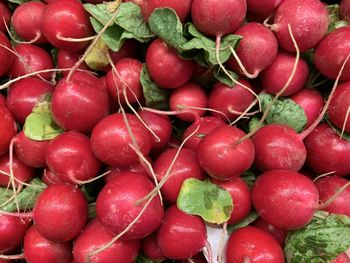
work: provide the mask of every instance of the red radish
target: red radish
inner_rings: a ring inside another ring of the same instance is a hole
[[[337,29],[333,31],[323,38],[317,47],[314,54],[314,64],[321,74],[331,79],[336,79],[337,75],[345,61],[350,52],[350,26],[346,26]],[[348,62],[339,80],[350,80],[350,65]]]
[[[292,100],[301,107],[302,107],[306,115],[307,119],[307,123],[305,128],[309,127],[317,118],[319,115],[322,109],[324,102],[323,98],[319,91],[312,89],[304,88],[299,91],[292,96],[291,97]],[[337,90],[340,89],[338,85]],[[331,106],[330,105],[329,110],[331,110]]]
[[[142,239],[142,243],[141,249],[143,254],[149,259],[153,261],[160,262],[161,262],[167,259],[163,254],[161,251],[159,246],[157,242],[157,232],[156,232]]]
[[[66,130],[77,130],[83,133],[87,133],[91,131],[94,126],[109,113],[109,99],[107,91],[103,86],[100,80],[95,76],[90,73],[76,71],[69,82],[66,77],[65,77],[59,81],[53,93],[51,104],[51,108],[53,119],[58,125]]]
[[[206,243],[206,230],[204,222],[200,217],[187,214],[178,209],[175,204],[167,209],[162,223],[159,229],[157,236],[158,245],[165,256],[171,259],[186,259],[195,255],[205,247]]]
[[[216,110],[211,112],[211,114],[226,120],[226,117],[233,121],[252,104],[255,99],[253,93],[248,90],[240,85],[236,84],[231,87],[222,83],[217,83],[213,88],[210,93],[208,102],[209,108]],[[243,79],[239,79],[240,84],[241,83],[253,91],[253,87],[247,81]],[[225,114],[221,114],[214,111],[219,111]]]
[[[19,248],[23,241],[23,239],[30,224],[30,221],[27,219],[22,219],[22,218],[5,215],[0,215],[0,237],[1,235],[0,244],[0,254],[9,253],[14,251]]]
[[[77,0],[63,0],[59,1],[53,1],[49,3],[44,13],[44,16],[42,22],[42,30],[44,35],[52,45],[59,49],[60,49],[75,53],[83,50],[89,43],[89,41],[74,42],[65,40],[68,38],[85,38],[90,36],[93,34],[93,30],[89,20],[89,16],[82,4]]]
[[[42,180],[45,184],[49,185],[54,184],[59,184],[64,183],[64,180],[63,180],[55,174],[49,170],[48,169],[44,169],[42,176]]]
[[[75,238],[82,230],[87,220],[88,214],[88,205],[83,193],[78,189],[72,185],[66,184],[52,184],[41,193],[36,201],[33,211],[33,217],[36,228],[42,236],[51,241],[58,242],[66,242]]]
[[[172,126],[170,120],[167,116],[163,115],[161,115],[146,111],[139,111],[138,113],[141,118],[154,133],[158,136],[159,140],[157,140],[152,134],[152,151],[155,152],[159,152],[164,149],[167,145],[169,141],[172,134]]]
[[[54,67],[52,59],[49,53],[44,49],[38,46],[29,44],[19,44],[14,48],[17,55],[14,59],[12,64],[7,73],[8,76],[15,78],[23,75],[41,70],[49,69],[53,69]],[[45,79],[51,80],[52,76],[52,72],[45,72],[38,75]]]
[[[107,263],[130,263],[134,262],[138,254],[140,246],[140,241],[137,240],[133,241],[124,241],[118,240],[109,247],[103,251],[93,256],[89,257],[89,254],[108,243],[113,239],[114,235],[107,230],[97,219],[93,219],[83,230],[81,234],[77,238],[74,243],[73,250],[74,261],[77,263],[86,263],[84,262],[96,263],[100,262]]]
[[[32,1],[34,2],[26,2],[18,6],[13,13],[12,18],[12,24],[14,29],[19,36],[25,40],[34,43],[42,44],[48,42],[43,35],[41,30],[42,26],[42,21],[46,7],[47,5],[41,2]]]
[[[267,222],[277,227],[288,230],[292,230],[301,228],[307,224],[312,220],[315,210],[318,206],[319,198],[318,190],[312,180],[301,174],[293,171],[285,170],[271,170],[259,176],[252,190],[252,202],[258,214]]]
[[[147,177],[134,174],[121,174],[105,185],[99,194],[96,201],[96,211],[97,217],[102,223],[106,227],[115,235],[120,233],[125,230],[132,221],[139,215],[145,204],[145,201],[139,205],[135,203],[149,193],[155,187]],[[146,237],[158,228],[162,220],[164,213],[163,207],[160,202],[159,196],[155,196],[149,203],[140,217],[136,222],[121,238],[124,240],[136,240]]]
[[[46,152],[46,161],[47,165],[52,172],[65,181],[71,183],[79,183],[79,181],[86,181],[96,176],[100,168],[100,163],[91,150],[91,146],[89,138],[87,136],[76,131],[69,131],[61,134],[53,139],[48,146]]]
[[[174,10],[182,22],[184,22],[189,15],[191,9],[192,1],[192,0],[179,1],[169,0],[145,0],[141,5],[142,14],[145,20],[148,20],[148,18],[156,8],[162,8],[166,7],[174,9]]]
[[[197,84],[193,82],[189,82],[173,91],[170,96],[169,101],[169,106],[172,111],[186,111],[186,113],[181,113],[176,115],[177,118],[184,121],[192,122],[205,114],[205,110],[197,109],[195,108],[207,108],[207,97],[205,92],[202,87]]]
[[[108,95],[109,103],[110,110],[109,108],[110,114],[118,112],[119,108],[119,107],[118,103],[117,103],[115,98],[108,92],[108,90],[106,82],[106,76],[101,76],[99,79],[101,82],[104,88],[107,91]]]
[[[138,160],[138,156],[130,145],[133,143],[122,114],[117,113],[108,116],[101,120],[94,128],[91,135],[91,146],[94,153],[102,162],[112,166],[127,166],[137,162]],[[149,132],[137,118],[136,116],[130,114],[126,114],[126,119],[138,146],[142,154],[146,155],[150,152],[152,145],[152,139]]]
[[[237,178],[224,182],[210,178],[211,182],[215,184],[228,191],[232,198],[234,207],[231,213],[230,218],[227,222],[229,224],[235,224],[239,222],[245,218],[249,213],[251,209],[251,195],[250,190],[248,186],[242,178]]]
[[[243,262],[270,263],[285,263],[284,257],[283,250],[273,236],[262,230],[256,227],[251,226],[247,226],[240,229],[232,233],[228,241],[226,249],[226,253],[227,263]]]
[[[65,50],[58,50],[57,57],[57,67],[60,69],[65,69],[72,68],[80,58],[80,57],[78,54],[69,52]],[[84,61],[83,64],[82,62],[78,68],[78,69],[85,70],[90,70]],[[67,71],[62,71],[62,73],[64,76],[68,74],[69,71],[65,70]]]
[[[0,93],[0,106],[2,106],[6,107],[7,105],[5,96]]]
[[[202,167],[210,176],[219,180],[228,180],[237,177],[242,173],[248,170],[253,163],[255,154],[254,146],[251,140],[247,139],[240,143],[237,143],[239,139],[246,135],[243,131],[235,127],[226,125],[218,127],[206,135],[199,144],[197,150],[197,157]]]
[[[260,217],[259,217],[252,225],[261,229],[267,232],[275,238],[281,246],[282,247],[284,247],[285,240],[288,233],[288,231],[277,227],[267,222]]]
[[[104,179],[107,184],[110,180],[111,181],[120,174],[125,173],[135,173],[141,176],[149,176],[153,181],[153,177],[148,174],[150,173],[146,170],[149,168],[146,168],[139,162],[126,167],[110,167],[106,169],[111,172],[104,177]],[[151,159],[146,157],[149,162],[152,163],[152,161]]]
[[[285,0],[266,0],[262,1],[258,0],[247,0],[247,8],[249,12],[256,14],[264,14],[271,13]]]
[[[301,52],[305,51],[316,46],[327,32],[329,23],[328,12],[325,5],[320,0],[284,0],[279,6],[275,14],[274,25],[270,28],[274,31],[279,42],[280,47],[287,51],[295,51],[295,47],[291,38],[288,28],[289,23],[295,39],[297,44]]]
[[[178,88],[188,82],[191,78],[194,67],[194,63],[191,61],[187,61],[180,58],[177,53],[176,50],[170,47],[160,39],[155,39],[148,48],[146,54],[146,65],[152,80],[163,88],[170,89]]]
[[[34,77],[29,77],[18,81],[12,84],[8,90],[7,103],[7,107],[12,113],[16,119],[20,124],[24,124],[26,118],[32,111],[34,106],[45,98],[45,96],[49,96],[53,93],[54,87],[53,85],[38,78]]]
[[[244,67],[247,72],[243,72],[237,62],[237,60],[235,57],[231,58],[228,62],[228,66],[233,70],[242,74],[248,76],[252,78],[256,77],[259,73],[271,64],[275,59],[277,55],[278,49],[278,43],[276,38],[270,29],[266,28],[261,23],[252,22],[244,25],[237,30],[235,34],[244,37],[240,40],[238,48],[235,51],[240,60]]]
[[[205,177],[204,171],[201,168],[197,160],[195,152],[189,149],[184,148],[180,150],[179,154],[172,167],[170,171],[170,176],[166,182],[161,189],[161,193],[165,200],[171,204],[176,203],[181,187],[184,181],[189,178],[196,178],[202,181]],[[178,149],[173,149],[169,148],[162,153],[157,159],[154,164],[154,171],[159,182],[165,177],[170,166],[174,159]]]
[[[246,0],[228,0],[224,1],[208,0],[193,0],[191,12],[193,22],[197,29],[206,34],[210,36],[222,36],[234,32],[243,22],[246,14],[247,8]]]
[[[340,13],[342,18],[348,21],[350,21],[350,1],[348,0],[344,0],[340,1]]]
[[[350,106],[350,81],[347,81],[338,85],[333,97],[332,98],[329,108],[328,115],[329,120],[338,128],[341,129],[345,128],[344,129],[345,132],[350,132],[350,120],[349,116]]]
[[[9,27],[11,18],[11,12],[8,6],[7,1],[0,1],[0,31],[4,32],[2,33],[7,33],[6,25],[8,27]]]
[[[69,243],[58,243],[50,241],[43,237],[38,231],[35,226],[32,226],[27,232],[25,236],[23,249],[24,251],[24,257],[27,263],[46,263],[48,262],[53,263],[71,263],[72,257],[72,245]],[[59,218],[55,218],[56,221],[61,219]]]
[[[6,35],[2,32],[0,32],[0,76],[4,76],[10,68],[13,62],[15,56],[14,55],[11,51],[8,51],[13,49],[11,44],[9,40]]]
[[[343,178],[336,176],[331,176],[329,177],[325,177],[321,178],[315,182],[319,192],[321,203],[325,203],[332,198],[337,192],[338,190],[350,182]],[[347,188],[341,192],[330,204],[322,209],[330,213],[340,214],[344,214],[350,217],[350,205],[348,201],[350,197],[350,189]]]
[[[327,124],[323,123],[318,125],[315,129],[305,140],[305,144],[307,151],[307,157],[306,162],[309,167],[314,171],[319,174],[321,174],[334,171],[337,175],[342,176],[346,176],[350,175],[350,142],[344,139],[341,139],[337,133]]]
[[[280,51],[275,59],[272,64],[268,67],[260,74],[261,78],[261,82],[263,87],[266,92],[275,95],[282,89],[289,79],[293,69],[295,62],[295,57],[293,54]],[[308,79],[309,73],[309,69],[307,63],[303,59],[299,59],[295,74],[292,79],[292,80],[287,89],[283,92],[281,96],[288,96],[293,94],[303,88],[306,83]],[[278,78],[275,77],[278,76]]]
[[[0,106],[0,156],[1,156],[8,152],[9,147],[11,139],[16,135],[17,131],[17,125],[13,116],[9,110],[5,107],[4,106]]]
[[[23,164],[16,156],[13,156],[12,166],[13,172],[14,177],[20,181],[23,182],[27,182],[31,180],[34,177],[35,173],[34,169]],[[10,183],[10,159],[8,155],[5,155],[0,158],[0,171],[1,171],[8,174],[8,175],[1,173],[0,174],[0,186],[7,187]],[[15,185],[19,185],[20,183],[16,181],[15,180]]]
[[[44,168],[46,165],[45,157],[46,151],[50,141],[49,140],[41,141],[32,140],[25,136],[24,132],[22,131],[16,135],[14,147],[15,152],[18,159],[26,165],[31,167],[38,168]]]
[[[188,127],[185,131],[182,138],[183,140],[189,136],[191,134],[198,128],[198,131],[190,138],[189,138],[185,144],[185,147],[190,149],[195,150],[197,149],[198,145],[202,139],[204,137],[210,132],[217,127],[225,125],[225,123],[221,118],[209,116],[205,116],[207,117],[202,117],[197,120]]]
[[[120,60],[115,64],[115,68],[118,73],[115,73],[113,69],[108,72],[106,78],[106,84],[109,91],[112,96],[118,101],[118,96],[119,96],[121,104],[126,104],[125,92],[127,99],[130,103],[134,103],[138,101],[142,100],[143,96],[142,88],[140,78],[142,68],[142,64],[139,60],[131,58],[125,58]]]
[[[337,258],[331,261],[331,263],[350,263],[350,259],[348,255],[345,253],[341,253]]]

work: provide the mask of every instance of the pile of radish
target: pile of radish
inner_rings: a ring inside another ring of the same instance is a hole
[[[350,165],[350,1],[292,0],[84,0],[0,0],[0,263],[20,262],[37,263],[144,263],[167,262],[251,263],[350,262]]]

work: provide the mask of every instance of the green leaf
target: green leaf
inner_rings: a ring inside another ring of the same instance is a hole
[[[338,128],[332,124],[330,120],[326,117],[325,119],[328,124],[336,133],[339,137],[342,136],[342,138],[343,139],[349,142],[350,142],[350,135],[349,133],[345,133],[344,131],[343,136],[342,133],[341,129]]]
[[[241,228],[245,227],[249,225],[257,219],[259,218],[259,216],[255,211],[251,211],[249,215],[245,217],[242,221],[236,224],[228,226],[228,230],[227,228],[228,234],[230,234],[235,231]]]
[[[257,175],[257,174],[253,172],[248,170],[249,171],[244,172],[241,176],[241,177],[246,183],[251,189],[255,183],[255,180],[256,182],[258,176]]]
[[[250,132],[255,129],[259,122],[261,117],[255,116],[254,116],[250,119],[249,124],[249,132]],[[262,127],[266,125],[266,122],[262,122],[264,123],[260,126]]]
[[[29,139],[41,141],[45,140],[49,140],[54,138],[64,131],[53,121],[50,108],[50,103],[46,101],[45,102],[41,102],[36,105],[33,109],[32,113],[27,117],[23,128],[25,136],[29,138]]]
[[[146,102],[146,106],[149,107],[159,109],[168,109],[169,107],[168,103],[169,97],[169,95],[167,91],[157,86],[151,79],[147,69],[146,64],[143,64],[140,79],[143,90],[143,92]]]
[[[314,217],[311,223],[299,230],[289,232],[286,240],[286,244],[284,249],[287,262],[292,263],[308,262],[309,263],[330,262],[350,247],[350,218],[344,215],[336,214],[331,214],[324,217]]]
[[[326,6],[329,16],[329,24],[327,33],[329,33],[338,28],[349,25],[349,24],[346,20],[342,20],[340,12],[340,8],[338,4],[333,4],[335,5],[328,5]]]
[[[136,263],[157,263],[159,262],[155,261],[149,259],[144,255],[141,253],[140,253],[137,258],[136,261]]]
[[[229,74],[231,77],[230,79],[230,77],[224,72],[223,72],[219,66],[215,66],[213,72],[214,77],[219,81],[224,84],[230,86],[228,87],[232,87],[236,84],[233,82],[231,78],[234,78],[232,79],[238,80],[239,76],[234,72],[226,69]]]
[[[107,45],[103,40],[103,38],[99,38],[96,44],[97,45],[94,45],[92,49],[87,55],[85,59],[85,62],[89,67],[90,68],[94,70],[101,70],[109,64],[109,60],[108,57],[109,53],[109,49]]]
[[[216,224],[221,224],[229,220],[231,213],[233,209],[233,204],[231,196],[229,192],[208,181],[210,180],[203,181],[193,178],[189,178],[184,181],[181,188],[177,201],[178,208],[185,212],[189,214],[201,216],[206,222]]]
[[[30,183],[30,185],[24,188],[17,196],[17,198],[20,210],[24,210],[33,208],[37,198],[42,191],[48,186],[44,183],[38,178],[34,178]],[[0,188],[0,203],[2,204],[8,200],[12,195],[12,190],[7,189],[7,190],[4,188]],[[5,205],[0,207],[0,210],[9,212],[13,212],[16,211],[17,207],[14,199],[13,200]]]
[[[294,129],[298,132],[302,131],[305,126],[307,122],[307,118],[303,109],[297,104],[292,100],[288,98],[279,98],[274,104],[269,112],[265,121],[269,124],[275,123],[288,125],[290,127]],[[273,99],[273,96],[269,94],[263,94],[259,95],[261,101],[262,109],[264,112]]]
[[[8,0],[8,2],[20,5],[21,4],[31,1],[29,0]]]
[[[107,4],[103,3],[105,4],[95,4],[97,5],[91,4],[84,4],[84,7],[87,12],[95,19],[103,25],[106,25],[113,15],[108,9]]]

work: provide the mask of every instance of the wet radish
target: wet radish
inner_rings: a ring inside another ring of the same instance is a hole
[[[163,254],[161,251],[159,246],[157,242],[157,232],[155,232],[143,239],[142,238],[141,248],[142,252],[145,256],[151,260],[158,262],[161,262],[167,259]]]
[[[286,237],[288,233],[288,231],[277,227],[267,222],[260,217],[255,221],[254,221],[252,225],[261,229],[267,232],[275,238],[281,246],[282,247],[284,247]]]
[[[69,52],[65,50],[58,50],[57,57],[57,67],[60,69],[67,69],[72,68],[79,59],[80,58],[79,54]],[[82,62],[78,68],[78,69],[85,70],[90,70],[84,61],[83,64]],[[69,71],[66,70],[61,72],[64,76],[68,74]]]

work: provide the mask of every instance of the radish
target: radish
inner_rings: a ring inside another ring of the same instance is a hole
[[[10,68],[13,62],[15,56],[14,55],[11,51],[12,51],[12,46],[6,35],[2,32],[0,32],[0,66],[0,76],[4,76]]]
[[[14,251],[19,248],[23,241],[23,239],[30,224],[30,220],[25,219],[6,215],[0,215],[0,237],[1,235],[0,244],[0,254],[9,253]]]
[[[14,59],[12,64],[9,69],[7,75],[14,78],[30,73],[42,70],[49,69],[53,69],[54,67],[52,59],[49,53],[44,49],[38,46],[30,44],[18,44],[13,50],[18,54]],[[52,72],[39,73],[38,76],[47,80],[51,80],[52,76]]]
[[[161,251],[159,246],[157,242],[157,232],[155,232],[150,235],[142,239],[141,248],[142,252],[145,256],[151,260],[158,262],[161,262],[167,259],[163,254]]]
[[[260,217],[255,221],[254,221],[252,225],[261,229],[267,232],[275,238],[282,248],[284,247],[286,237],[288,233],[288,231],[277,227],[267,222]]]
[[[211,178],[210,181],[215,184],[228,191],[232,198],[234,207],[231,213],[230,218],[227,222],[227,224],[234,224],[238,223],[246,217],[249,213],[251,209],[251,195],[250,190],[248,186],[242,178],[237,178],[224,182]]]
[[[266,0],[262,1],[258,0],[247,0],[247,8],[249,12],[256,14],[269,14],[273,12],[284,0]]]
[[[57,57],[57,65],[58,69],[63,69],[72,68],[80,58],[78,54],[69,52],[65,50],[58,50]],[[79,65],[78,69],[85,70],[89,70],[89,69],[85,62],[84,62]],[[68,73],[68,71],[62,71],[62,73],[65,77]]]
[[[188,82],[191,78],[194,67],[194,63],[191,61],[187,61],[180,58],[177,53],[176,50],[168,46],[166,43],[159,39],[155,39],[148,48],[146,52],[146,65],[152,80],[163,88],[170,89],[178,88]]]
[[[225,84],[221,83],[216,83],[210,93],[208,103],[209,107],[215,111],[211,111],[211,114],[218,117],[224,119],[228,118],[232,121],[236,119],[240,115],[254,102],[255,98],[252,92],[243,87],[242,85],[236,84],[231,87]],[[243,79],[239,79],[239,82],[247,87],[253,91],[253,88],[250,83]]]
[[[156,8],[162,8],[166,7],[174,9],[174,10],[181,21],[182,22],[184,22],[189,15],[191,9],[192,1],[192,0],[179,1],[169,0],[147,0],[142,2],[141,7],[142,14],[145,20],[147,21],[149,17]]]
[[[23,131],[23,130],[16,135],[15,140],[14,147],[15,153],[19,160],[29,167],[38,168],[42,168],[46,167],[45,154],[50,141],[49,140],[43,141],[38,141],[32,140],[26,136]]]
[[[81,51],[87,47],[90,41],[80,41],[82,42],[71,41],[71,39],[81,38],[83,39],[89,37],[93,34],[93,30],[89,20],[89,16],[81,3],[77,0],[62,0],[60,1],[53,1],[49,3],[44,13],[44,16],[42,22],[42,30],[44,35],[52,45],[59,49],[65,50],[74,53]]]
[[[339,190],[339,189],[343,187],[349,183],[349,181],[343,178],[336,176],[331,176],[329,177],[325,177],[321,178],[315,182],[319,192],[320,200],[323,204],[328,203],[328,206],[322,205],[322,209],[330,213],[339,214],[344,214],[350,217],[350,205],[348,201],[350,197],[350,189],[348,188],[344,189],[337,197],[333,199],[333,197]],[[330,204],[328,200],[333,200],[333,201]]]
[[[331,261],[331,263],[349,263],[350,261],[350,260],[349,256],[345,253],[341,253],[337,258]]]
[[[338,73],[347,56],[350,52],[350,26],[347,26],[336,29],[323,38],[317,47],[314,54],[314,64],[321,74],[331,79],[336,79]],[[349,63],[344,67],[344,72],[340,78],[340,80],[350,80],[350,65]]]
[[[301,228],[307,224],[312,220],[315,210],[318,206],[319,198],[318,190],[312,180],[301,174],[290,170],[271,170],[260,175],[257,180],[252,190],[252,202],[258,214],[267,222],[277,227],[288,230],[292,230]]]
[[[77,130],[83,133],[89,133],[95,125],[109,113],[109,99],[107,91],[103,86],[100,80],[95,76],[87,72],[75,72],[69,82],[66,76],[60,80],[55,89],[52,96],[51,107],[52,115],[55,122],[61,127],[66,130]]]
[[[48,240],[41,235],[38,231],[35,226],[32,226],[27,232],[24,239],[24,248],[23,246],[25,260],[29,263],[48,263],[46,262],[55,263],[71,263],[72,257],[72,245],[69,243],[58,243]],[[59,218],[55,218],[56,221],[61,219]]]
[[[237,177],[242,173],[248,170],[253,163],[255,154],[254,146],[251,140],[247,139],[239,143],[237,143],[239,139],[246,135],[243,131],[238,128],[226,125],[224,126],[220,126],[213,130],[204,137],[199,144],[197,150],[197,157],[203,169],[212,177],[221,180],[228,180]]]
[[[36,104],[43,101],[46,96],[51,96],[54,89],[53,85],[35,77],[27,77],[29,78],[22,79],[12,84],[8,89],[7,104],[8,109],[10,110],[16,119],[20,124],[24,124],[26,117],[31,113],[33,109]]]
[[[114,237],[97,219],[93,219],[83,230],[81,234],[77,237],[74,243],[73,250],[74,262],[79,263],[86,263],[84,262],[96,263],[100,262],[107,263],[132,263],[136,259],[140,246],[140,241],[137,240],[133,241],[121,241],[119,240],[113,243],[113,245],[108,248],[104,251],[90,257],[89,256],[90,253],[109,242]]]
[[[7,33],[7,31],[6,27],[9,27],[11,18],[11,12],[8,6],[7,1],[0,1],[0,31],[4,32],[2,33]]]
[[[96,158],[91,149],[90,141],[88,137],[76,131],[68,131],[70,132],[65,132],[54,138],[49,144],[46,150],[46,163],[50,170],[63,180],[70,183],[79,183],[90,179],[96,176],[100,168],[100,161]]]
[[[0,93],[0,106],[6,107],[7,105],[5,96]]]
[[[261,78],[261,82],[263,87],[266,92],[275,95],[283,88],[285,84],[288,80],[292,72],[293,67],[295,62],[295,57],[293,54],[281,51],[280,51],[275,59],[272,64],[268,67],[260,74]],[[291,82],[288,87],[280,96],[289,96],[295,93],[304,87],[308,79],[309,73],[309,69],[307,63],[301,58],[298,62],[295,74],[293,77]],[[280,78],[276,78],[277,75]]]
[[[290,24],[293,33],[298,46],[301,52],[309,50],[317,45],[327,32],[329,23],[328,12],[324,4],[318,0],[284,0],[279,6],[275,14],[274,23],[271,28],[275,33],[280,47],[287,51],[291,51],[295,52],[295,47],[288,31],[288,24]]]
[[[131,58],[125,58],[120,60],[115,64],[115,68],[117,73],[112,69],[107,73],[106,78],[106,84],[110,94],[118,101],[122,104],[125,104],[127,100],[131,104],[143,99],[143,94],[140,79],[141,72],[142,68],[142,64],[139,60]]]
[[[123,114],[117,113],[108,116],[101,120],[94,128],[91,135],[91,146],[94,153],[98,159],[107,164],[113,166],[127,166],[137,162],[138,161],[138,157],[134,150],[130,146],[133,142],[127,127],[130,126],[134,138],[142,154],[146,155],[150,152],[152,145],[152,140],[149,132],[137,118],[136,116],[127,113],[124,120]],[[128,122],[128,126],[126,125],[125,120]]]
[[[167,209],[162,223],[159,229],[157,236],[158,245],[165,256],[171,259],[186,259],[195,255],[205,247],[206,243],[206,230],[204,222],[200,217],[187,214],[178,209],[177,206],[173,205]]]
[[[16,135],[17,131],[17,125],[13,116],[9,110],[5,107],[4,106],[0,106],[0,156],[1,156],[8,152],[9,147],[11,139]]]
[[[54,184],[58,184],[65,183],[64,180],[63,180],[55,174],[49,170],[48,169],[44,169],[42,176],[42,180],[45,184],[49,185]]]
[[[238,48],[232,51],[236,53],[235,56],[228,61],[228,66],[233,70],[248,77],[253,78],[257,77],[259,73],[271,64],[275,59],[277,55],[278,49],[278,43],[276,38],[270,29],[266,28],[261,23],[252,22],[244,25],[237,30],[235,34],[244,37],[240,40]],[[240,68],[238,61],[242,64]],[[244,72],[241,71],[244,69]]]
[[[105,182],[107,183],[113,180],[113,179],[121,174],[127,174],[134,173],[141,176],[149,176],[150,179],[154,179],[148,174],[148,171],[143,166],[141,163],[136,163],[126,167],[109,167],[107,170],[111,171],[104,177]],[[151,162],[153,161],[149,160],[151,164]]]
[[[131,222],[135,220],[145,205],[145,203],[137,204],[136,202],[150,192],[155,187],[147,177],[129,173],[131,174],[121,174],[105,185],[98,195],[96,202],[96,211],[97,217],[102,223],[108,229],[115,235],[122,233],[124,234],[120,237],[124,240],[136,240],[146,237],[158,228],[162,220],[164,213],[164,211],[158,196],[154,197],[148,204],[143,213],[132,226],[130,226]],[[128,229],[127,233],[124,229]]]
[[[170,176],[165,183],[161,189],[161,193],[165,200],[171,204],[176,203],[181,187],[184,181],[189,178],[196,178],[202,181],[205,177],[204,171],[201,168],[199,163],[198,163],[196,154],[194,151],[185,148],[181,149],[176,159],[174,159],[178,150],[169,148],[162,153],[157,159],[154,164],[153,168],[157,178],[159,182],[165,177],[170,166],[174,162],[173,166],[171,168],[170,172]]]
[[[19,36],[25,40],[31,43],[35,43],[40,44],[47,43],[47,41],[43,35],[41,30],[42,26],[42,22],[44,14],[45,8],[46,10],[47,5],[41,2],[26,2],[18,6],[13,13],[12,18],[12,24],[14,29]]]
[[[256,227],[251,226],[247,226],[239,229],[232,233],[228,241],[226,249],[226,253],[227,263],[243,262],[266,263],[264,262],[275,263],[285,263],[283,251],[279,244],[271,235],[264,231]]]
[[[344,0],[340,1],[340,13],[342,18],[348,21],[350,21],[350,1],[348,0]]]
[[[192,122],[205,114],[205,110],[202,109],[207,107],[207,97],[205,92],[202,87],[195,83],[189,82],[173,91],[170,96],[169,101],[169,106],[172,111],[186,111],[186,113],[181,113],[176,115],[177,118],[184,121]]]

